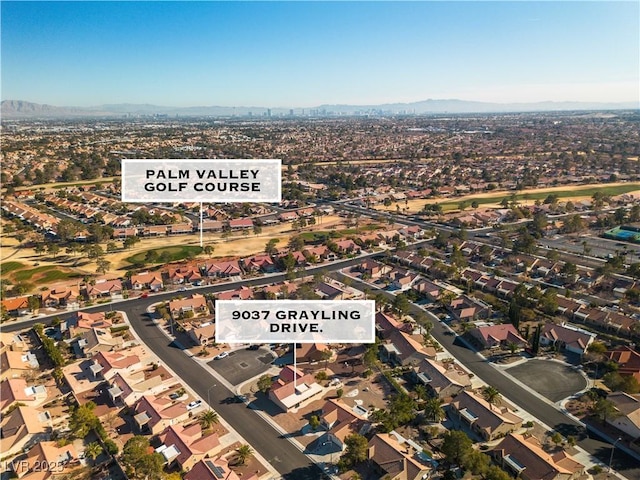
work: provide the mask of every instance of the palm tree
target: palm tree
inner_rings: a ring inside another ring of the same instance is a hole
[[[201,414],[198,418],[202,429],[207,430],[211,428],[215,424],[219,421],[217,413],[210,409]]]
[[[489,385],[483,388],[482,393],[483,398],[491,405],[496,405],[494,404],[500,403],[501,395],[499,391],[494,387]]]
[[[423,400],[427,398],[427,391],[425,386],[421,384],[420,384],[415,387],[415,391],[418,398],[418,399]]]
[[[445,415],[444,410],[442,407],[443,401],[439,398],[431,398],[425,403],[424,413],[426,418],[433,422],[438,422],[443,419]]]
[[[99,443],[95,442],[91,442],[86,446],[85,451],[85,455],[95,461],[96,458],[102,453],[103,449],[102,447]]]
[[[236,457],[239,464],[244,465],[247,459],[253,455],[253,451],[251,447],[249,445],[245,444],[246,445],[242,445],[236,449]]]

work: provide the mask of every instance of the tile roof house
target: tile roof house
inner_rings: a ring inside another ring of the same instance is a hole
[[[383,338],[387,338],[395,331],[401,331],[410,334],[413,330],[413,324],[402,322],[390,315],[382,312],[376,312],[375,319],[375,324],[376,332]]]
[[[106,280],[99,282],[97,282],[93,285],[87,285],[86,290],[87,295],[90,299],[103,298],[110,298],[116,295],[121,295],[123,290],[121,280],[117,279],[112,280]]]
[[[492,440],[502,435],[505,435],[520,428],[523,420],[509,409],[507,407],[492,405],[475,393],[467,391],[462,391],[453,400],[450,405],[453,411],[459,419],[468,425],[470,429],[478,434],[485,440]]]
[[[314,375],[310,374],[305,375],[299,370],[295,369],[291,366],[287,366],[282,369],[278,378],[272,385],[269,391],[269,398],[285,412],[293,411],[321,397],[325,390],[315,381]]]
[[[437,352],[433,346],[425,346],[413,336],[405,332],[396,330],[391,332],[385,343],[381,345],[382,359],[395,364],[404,365],[419,365],[425,359],[432,358],[436,358]]]
[[[493,448],[490,453],[503,468],[518,478],[524,480],[574,480],[581,476],[584,472],[585,467],[574,459],[563,450],[552,453],[546,452],[535,437],[510,433]]]
[[[14,378],[18,378],[40,367],[35,354],[28,351],[24,352],[16,351],[5,351],[0,356],[0,380]]]
[[[635,377],[640,383],[640,353],[625,345],[623,346],[619,346],[612,350],[606,352],[606,355],[609,360],[615,362],[619,365],[618,372],[621,375],[630,375]]]
[[[24,296],[14,297],[3,299],[1,303],[2,309],[10,315],[14,315],[18,316],[26,314],[30,311],[28,299],[30,299],[28,295]]]
[[[76,286],[71,286],[59,285],[57,286],[53,286],[48,290],[41,293],[42,301],[42,305],[45,307],[51,307],[72,306],[77,305],[80,298],[79,288]]]
[[[540,338],[541,345],[552,345],[570,352],[583,355],[596,336],[595,334],[577,328],[572,326],[563,324],[559,325],[548,323],[543,326]]]
[[[471,330],[470,334],[481,344],[483,348],[492,348],[505,347],[510,344],[513,343],[522,348],[526,346],[527,342],[518,332],[512,324],[497,324],[499,325],[485,326],[476,328]]]
[[[427,387],[427,391],[433,396],[444,400],[448,398],[454,397],[464,390],[471,388],[471,377],[467,372],[453,362],[442,363],[431,359],[424,359],[416,368],[416,380]]]
[[[219,457],[214,459],[210,458],[201,460],[195,464],[193,468],[184,476],[184,480],[241,480],[241,479],[229,466],[227,459]],[[258,480],[258,476],[254,473],[246,477],[242,477],[243,480]]]
[[[169,466],[176,465],[183,471],[187,472],[191,470],[196,463],[206,457],[212,456],[222,448],[220,441],[216,433],[211,433],[203,435],[202,429],[198,422],[189,426],[179,425],[173,425],[168,427],[159,435],[159,439],[162,445],[155,451],[163,455]]]
[[[145,395],[136,403],[135,410],[134,420],[139,431],[154,434],[158,434],[166,428],[184,421],[189,417],[189,411],[185,403],[181,402],[174,403],[170,399],[162,397],[156,397],[149,395]]]
[[[348,406],[341,399],[330,399],[323,405],[320,417],[322,427],[327,431],[319,437],[318,442],[323,443],[330,442],[338,447],[342,452],[346,447],[344,441],[346,437],[352,434],[357,434],[364,435],[369,431],[371,424],[364,415],[366,411],[361,407],[357,406],[353,408]]]
[[[624,432],[635,440],[640,438],[640,394],[631,395],[623,392],[614,392],[607,395],[607,400],[611,401],[619,412],[618,416],[607,418],[607,423]]]
[[[58,448],[55,441],[44,441],[35,444],[28,452],[26,459],[15,460],[11,465],[14,471],[19,478],[29,475],[28,479],[32,478],[30,473],[42,473],[38,478],[40,480],[45,480],[53,476],[54,473],[59,474],[65,473],[66,468],[79,465],[78,455],[73,445],[69,444]],[[42,472],[42,465],[56,465],[56,473],[52,469]]]
[[[185,327],[187,333],[191,339],[196,345],[203,346],[215,341],[215,332],[216,324],[212,322],[205,322],[199,325],[190,324],[190,325]]]
[[[49,439],[52,427],[51,417],[49,413],[27,406],[19,406],[10,413],[3,416],[0,425],[0,450],[5,456],[17,453],[28,448],[37,443]]]
[[[194,315],[207,315],[209,312],[206,299],[202,294],[194,294],[189,297],[182,299],[171,300],[169,303],[169,312],[174,319],[182,318],[187,312],[193,312]]]
[[[433,470],[432,466],[426,462],[421,461],[415,448],[411,445],[407,443],[400,443],[395,435],[387,433],[378,433],[369,441],[368,448],[368,457],[379,477],[391,480],[422,480],[430,477]]]
[[[220,261],[206,262],[201,269],[206,276],[211,277],[216,277],[225,278],[234,276],[238,276],[242,274],[242,269],[240,268],[238,260],[231,260],[227,261]]]
[[[40,403],[46,399],[46,387],[42,386],[28,386],[26,381],[22,378],[8,378],[0,381],[0,412],[2,412],[11,405],[18,402],[30,406],[34,406]]]
[[[163,288],[164,284],[160,273],[148,272],[143,272],[138,274],[132,275],[130,280],[132,288],[135,290],[141,290],[144,288],[148,288],[153,291],[157,291]]]

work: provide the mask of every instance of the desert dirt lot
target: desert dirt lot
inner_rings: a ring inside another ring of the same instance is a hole
[[[226,238],[222,238],[221,234],[205,234],[203,238],[204,245],[212,245],[215,249],[211,257],[250,256],[264,251],[266,243],[272,239],[279,239],[277,247],[285,247],[290,238],[299,233],[292,230],[289,223],[267,227],[263,227],[261,234],[256,235],[250,230],[245,233],[237,232]],[[37,255],[32,248],[18,248],[18,241],[5,233],[0,238],[0,257],[3,262],[17,261],[23,264],[25,268],[41,267],[49,265],[70,270],[81,275],[91,275],[96,273],[96,264],[80,254],[74,256],[65,254],[63,250],[56,260],[47,254]],[[118,250],[105,256],[111,264],[108,274],[120,276],[132,265],[124,259],[136,254],[152,249],[177,245],[199,245],[199,233],[189,235],[184,235],[167,237],[145,238],[128,250]],[[305,228],[303,232],[330,230],[344,227],[343,218],[336,216],[323,216],[315,226]],[[122,242],[114,242],[120,247]],[[205,254],[201,258],[208,258]]]

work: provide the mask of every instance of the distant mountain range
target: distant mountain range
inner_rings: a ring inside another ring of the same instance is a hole
[[[108,104],[91,107],[74,107],[46,105],[19,100],[3,100],[0,105],[0,115],[4,118],[61,118],[94,117],[152,116],[164,115],[171,116],[212,116],[219,117],[242,116],[263,116],[314,115],[410,114],[483,113],[516,112],[638,109],[639,105],[635,102],[605,103],[589,102],[553,102],[521,103],[492,103],[450,99],[436,100],[430,99],[423,101],[408,103],[396,103],[373,105],[357,105],[329,104],[306,108],[232,107],[212,106],[178,107],[161,106],[146,104]]]

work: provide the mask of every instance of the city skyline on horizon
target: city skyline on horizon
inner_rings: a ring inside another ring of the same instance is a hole
[[[444,99],[497,103],[578,102],[622,103],[640,101],[639,5],[635,2],[408,2],[306,3],[257,2],[2,2],[2,100],[20,100],[58,106],[91,107],[107,104],[146,104],[179,107],[204,106],[292,108],[309,108],[327,104],[374,105]]]

